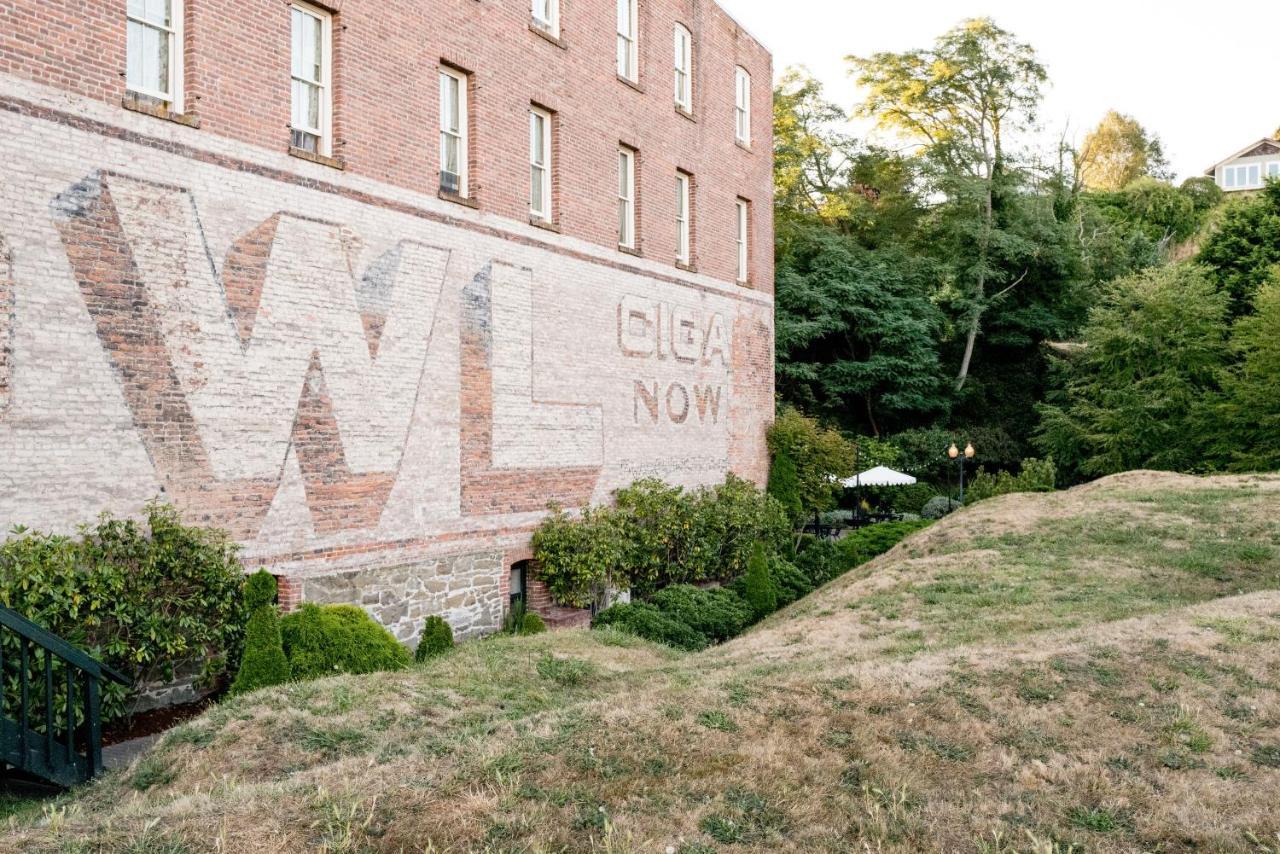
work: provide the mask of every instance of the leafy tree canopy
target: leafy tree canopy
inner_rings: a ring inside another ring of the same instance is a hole
[[[1077,176],[1082,185],[1089,190],[1118,191],[1141,177],[1168,179],[1173,177],[1158,137],[1149,132],[1132,117],[1112,110],[1105,115],[1096,128],[1087,135],[1076,159]]]

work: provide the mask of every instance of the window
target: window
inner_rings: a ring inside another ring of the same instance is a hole
[[[682,25],[676,24],[674,32],[674,100],[676,106],[686,112],[692,112],[692,77],[691,73],[692,53],[692,36],[689,30]]]
[[[619,245],[628,248],[636,248],[635,225],[635,151],[625,148],[620,148],[618,161],[619,165],[618,186],[618,223]]]
[[[738,282],[743,283],[747,282],[749,277],[749,248],[748,244],[749,226],[749,202],[739,198],[736,203],[736,251],[737,255],[736,268],[736,278]]]
[[[308,5],[296,3],[291,6],[292,28],[291,64],[292,68],[292,98],[291,143],[294,147],[316,154],[326,155],[330,154],[331,96],[330,88],[331,44],[332,23],[330,14]]]
[[[534,25],[554,36],[559,36],[559,0],[532,0],[532,17]]]
[[[130,92],[165,103],[176,112],[181,112],[182,54],[181,24],[182,20],[181,0],[127,0],[127,55],[126,86]]]
[[[751,140],[750,131],[751,118],[750,97],[751,79],[747,71],[740,66],[736,68],[735,125],[736,140],[749,144]]]
[[[1229,189],[1238,189],[1257,188],[1263,186],[1263,171],[1262,164],[1254,163],[1223,167],[1223,187]],[[1266,173],[1269,177],[1280,176],[1280,164],[1274,163],[1268,163]]]
[[[1270,178],[1280,177],[1280,162],[1271,162],[1267,164],[1267,176]]]
[[[466,197],[468,193],[468,155],[467,74],[443,67],[440,72],[440,191]]]
[[[677,172],[676,177],[676,262],[688,265],[691,257],[690,236],[690,176],[683,172]]]
[[[530,109],[530,135],[529,139],[530,177],[531,181],[530,212],[531,216],[548,221],[552,220],[551,199],[552,154],[552,119],[550,113],[536,107]]]
[[[634,82],[637,78],[638,57],[636,32],[637,24],[637,0],[617,0],[617,74]]]
[[[509,599],[512,609],[526,605],[526,578],[529,561],[520,561],[511,565],[509,572]]]

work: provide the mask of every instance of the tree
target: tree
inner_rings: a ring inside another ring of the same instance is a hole
[[[1233,201],[1223,212],[1216,227],[1203,244],[1197,260],[1208,267],[1215,282],[1230,295],[1232,315],[1239,316],[1251,312],[1255,296],[1275,265],[1280,264],[1280,181],[1272,181],[1255,197]]]
[[[1040,409],[1041,422],[1036,444],[1058,462],[1092,477],[1137,468],[1187,471],[1205,468],[1204,402],[1216,395],[1219,379],[1228,357],[1226,337],[1227,296],[1216,288],[1204,268],[1188,263],[1148,269],[1112,282],[1093,311],[1083,333],[1083,347],[1062,369],[1067,377],[1063,391]]]
[[[743,586],[743,597],[754,613],[756,619],[762,619],[777,609],[777,590],[770,572],[764,544],[757,541],[752,549]]]
[[[783,450],[774,456],[770,469],[767,486],[767,493],[775,499],[783,508],[793,525],[803,517],[804,509],[801,503],[799,478],[794,460],[787,451]]]
[[[1255,471],[1280,471],[1280,273],[1275,273],[1258,293],[1252,315],[1240,319],[1233,330],[1232,348],[1240,360],[1227,379],[1222,424],[1227,427],[1213,432],[1224,440],[1219,451],[1232,468]]]
[[[993,251],[1014,238],[1002,232],[998,208],[1013,194],[1017,181],[1008,155],[1013,136],[1033,125],[1046,73],[1030,45],[1018,41],[988,18],[970,19],[939,37],[932,48],[901,53],[879,53],[867,58],[849,57],[861,85],[869,90],[859,113],[876,118],[881,127],[897,131],[918,144],[934,170],[936,189],[946,197],[957,215],[949,218],[964,250],[951,254],[961,295],[965,344],[956,379],[956,389],[964,388],[984,314],[992,304],[1020,282],[1017,273],[994,264]],[[996,294],[989,293],[992,286],[1002,287]]]
[[[1144,128],[1133,117],[1111,110],[1105,115],[1096,128],[1087,135],[1076,159],[1077,179],[1088,190],[1119,191],[1142,176],[1168,180],[1172,176],[1159,139]]]
[[[821,427],[815,419],[807,417],[792,407],[784,407],[770,427],[767,438],[769,448],[775,459],[784,455],[793,461],[797,473],[800,505],[806,513],[828,510],[834,507],[842,489],[838,481],[853,474],[855,451],[854,446],[837,431]]]

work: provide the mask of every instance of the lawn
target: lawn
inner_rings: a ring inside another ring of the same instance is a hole
[[[446,657],[401,673],[337,678],[272,689],[227,701],[174,731],[131,767],[48,804],[16,807],[2,850],[66,852],[477,851],[921,851],[1039,852],[1157,850],[1280,851],[1280,550],[1280,477],[1201,479],[1133,472],[1065,493],[1003,496],[958,512],[725,645],[699,653],[679,653],[612,632],[570,631],[465,644]]]

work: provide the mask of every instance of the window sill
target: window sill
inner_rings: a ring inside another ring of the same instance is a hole
[[[122,99],[122,108],[197,129],[200,127],[200,120],[193,115],[174,112],[162,104],[151,103],[127,94]]]
[[[288,155],[304,160],[322,165],[339,170],[345,170],[345,164],[341,159],[314,153],[291,145],[288,149]]]
[[[640,93],[643,94],[645,90],[643,88],[637,81],[628,78],[620,74],[616,74],[617,80],[622,83]]]
[[[536,216],[531,216],[529,220],[530,225],[559,234],[562,229],[552,221]]]
[[[735,145],[748,153],[753,153],[753,150],[750,144],[740,139],[735,138]]]
[[[639,248],[622,245],[618,245],[618,250],[622,253],[638,257],[643,257]]]
[[[698,271],[696,265],[690,262],[675,261],[675,267],[683,271],[696,274]]]
[[[675,112],[679,115],[688,120],[696,123],[697,119],[693,113],[679,105],[675,105]]]
[[[531,21],[529,25],[529,30],[546,41],[562,49],[567,49],[568,46],[563,39],[553,34],[535,23]]]
[[[474,209],[479,209],[479,203],[475,198],[439,189],[438,194],[439,199],[457,204]]]

